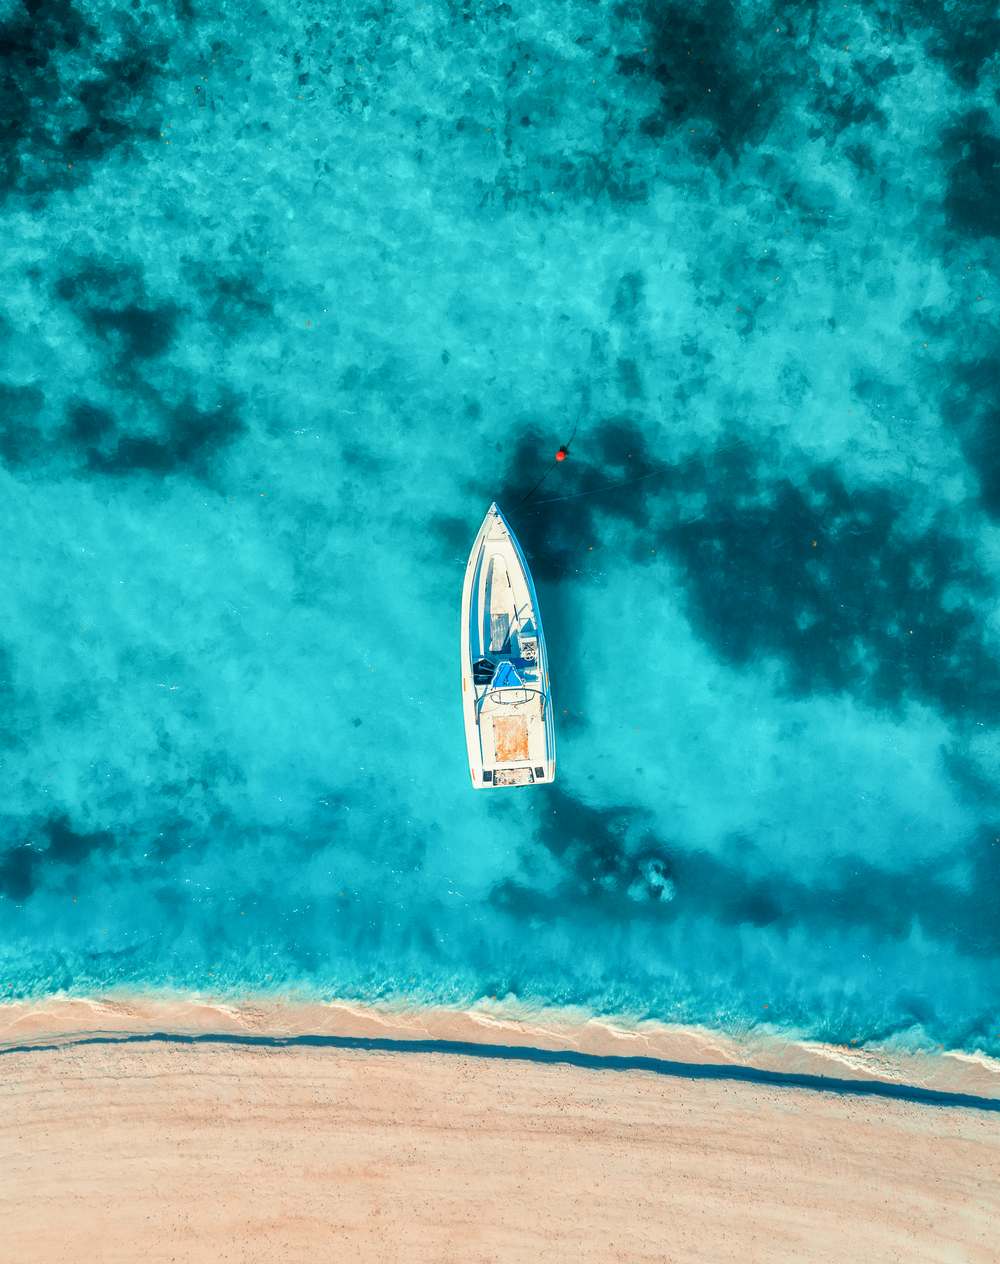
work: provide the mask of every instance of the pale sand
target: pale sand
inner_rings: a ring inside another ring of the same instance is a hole
[[[186,1024],[152,1023],[161,1030],[220,1030],[219,1003],[143,999],[0,1007],[0,1147],[0,1259],[21,1264],[81,1261],[558,1261],[889,1261],[996,1262],[1000,1230],[1000,1115],[992,1112],[721,1081],[433,1053],[201,1044],[83,1044],[67,1033],[50,1049],[11,1050],[74,1030],[150,1031],[150,1017],[177,1019],[186,1005]],[[289,1032],[300,1019],[341,1034],[429,1034],[467,1040],[467,1014],[347,1009],[269,1004],[230,1007],[234,1023]],[[656,1037],[703,1059],[725,1063],[710,1034],[663,1030]],[[595,1052],[634,1053],[633,1039],[584,1024],[574,1038]],[[965,1093],[996,1085],[995,1063],[959,1060]],[[487,1026],[482,1040],[513,1045],[512,1031]],[[570,1025],[562,1014],[553,1038],[563,1048]],[[842,1078],[845,1064],[825,1068]]]

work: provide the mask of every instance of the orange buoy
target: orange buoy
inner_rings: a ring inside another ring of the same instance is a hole
[[[567,447],[560,447],[555,454],[555,458],[557,462],[564,461],[568,455]]]

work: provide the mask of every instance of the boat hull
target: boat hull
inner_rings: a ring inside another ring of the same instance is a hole
[[[463,589],[461,630],[462,699],[470,774],[475,789],[495,789],[551,783],[555,777],[555,728],[546,648],[534,585],[523,551],[498,506],[491,505],[470,552]]]

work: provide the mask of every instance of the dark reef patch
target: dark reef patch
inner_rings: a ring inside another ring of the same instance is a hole
[[[364,475],[376,477],[383,475],[390,462],[372,446],[365,443],[358,439],[349,439],[342,445],[341,456],[345,467],[351,470],[355,470]]]
[[[243,433],[245,428],[234,400],[227,397],[213,408],[202,409],[190,398],[173,407],[163,406],[160,427],[155,433],[147,434],[117,428],[107,436],[102,447],[88,446],[85,453],[86,467],[94,472],[120,477],[135,474],[167,474],[183,472],[206,477],[211,459]]]
[[[847,129],[854,126],[872,127],[881,131],[887,123],[886,115],[873,99],[868,90],[872,86],[872,74],[864,74],[864,68],[856,62],[850,70],[839,69],[830,83],[819,79],[812,88],[810,137],[824,136],[833,142]]]
[[[995,813],[1000,814],[1000,771],[992,767],[987,771],[983,766],[983,762],[974,758],[972,754],[957,744],[941,748],[941,762],[944,770],[965,801],[971,804],[983,815]]]
[[[172,301],[160,301],[148,291],[142,271],[133,264],[90,259],[64,272],[54,284],[54,296],[68,307],[104,363],[96,387],[105,397],[100,403],[78,395],[48,410],[39,387],[0,384],[0,461],[11,470],[38,470],[57,475],[103,475],[113,477],[182,474],[208,480],[213,460],[246,430],[234,394],[217,389],[207,402],[197,398],[185,375],[172,370],[167,357],[178,336],[184,309]],[[163,368],[157,376],[154,364]]]
[[[623,323],[631,323],[643,310],[645,299],[645,279],[641,272],[631,271],[621,275],[616,286],[611,312],[612,318]]]
[[[960,5],[946,0],[905,0],[900,4],[879,0],[870,11],[886,33],[897,38],[914,38],[922,44],[927,53],[940,62],[959,85],[968,89],[976,87],[984,68],[1000,47],[1000,13],[994,0],[964,0]]]
[[[246,331],[248,325],[272,316],[274,311],[273,300],[252,277],[237,271],[215,273],[196,260],[188,260],[184,267],[185,278],[201,299],[200,313],[213,329],[236,336]]]
[[[155,79],[162,73],[166,52],[143,22],[143,15],[122,8],[105,16],[103,26],[69,0],[13,0],[0,23],[0,119],[0,193],[42,194],[78,183],[93,164],[132,140],[156,136],[158,124],[144,115]]]
[[[114,843],[113,835],[106,831],[83,833],[72,828],[67,817],[56,815],[41,823],[27,838],[20,830],[14,842],[0,854],[0,894],[18,902],[28,897],[39,883],[44,874],[52,872],[56,865],[65,877],[65,871],[81,866],[94,852],[108,850]]]
[[[149,422],[121,422],[113,411],[78,398],[69,401],[62,424],[50,434],[26,421],[0,427],[0,461],[13,472],[22,469],[119,477],[146,474],[181,474],[208,479],[213,460],[246,430],[235,398],[225,395],[213,406],[201,408],[190,396],[172,405],[147,389],[142,396],[143,411],[153,414]],[[4,403],[0,386],[0,411]]]
[[[643,396],[643,390],[641,374],[637,363],[634,359],[627,357],[619,357],[616,366],[620,389],[626,400],[633,401]]]
[[[546,810],[538,815],[537,839],[551,859],[556,862],[559,889],[579,901],[624,907],[623,902],[669,902],[674,892],[669,876],[670,852],[651,831],[645,812],[630,806],[593,807],[555,786],[546,793]],[[514,888],[508,883],[498,889],[497,898],[503,902],[503,892],[512,895]]]
[[[231,276],[223,275],[214,279],[214,292],[207,313],[210,322],[231,325],[247,319],[264,318],[273,314],[273,302],[249,277],[236,275]]]
[[[550,581],[575,575],[581,548],[601,538],[599,519],[609,516],[629,523],[638,531],[650,525],[653,499],[672,485],[676,475],[675,467],[650,458],[639,423],[629,416],[614,416],[588,426],[586,435],[574,443],[570,459],[559,467],[558,477],[548,477],[532,495],[524,493],[539,479],[539,451],[545,448],[544,438],[534,430],[523,431],[508,452],[507,465],[496,486],[496,499],[508,514],[529,558],[534,575]],[[567,503],[572,502],[572,513],[567,513]]]
[[[560,158],[541,165],[545,183],[558,193],[569,198],[595,202],[603,198],[614,204],[642,203],[648,200],[649,188],[633,161],[614,154],[582,151],[576,153],[570,158]]]
[[[888,871],[857,857],[834,857],[823,880],[809,884],[778,868],[770,868],[753,841],[739,836],[721,854],[689,849],[655,835],[644,810],[631,806],[594,807],[553,786],[547,792],[547,810],[539,814],[536,839],[541,850],[527,849],[522,858],[526,877],[502,881],[490,895],[493,906],[519,918],[572,916],[584,904],[590,916],[613,922],[704,916],[727,926],[744,925],[823,933],[854,925],[884,939],[905,939],[915,927],[971,956],[1000,956],[1000,920],[993,915],[994,893],[1000,880],[1000,825],[983,825],[953,857],[969,877],[962,885],[941,881],[942,861],[922,862],[903,872]]]
[[[925,530],[905,529],[901,497],[885,487],[848,489],[834,466],[814,468],[800,484],[787,478],[765,479],[749,465],[719,481],[704,480],[705,510],[694,518],[665,525],[658,538],[679,566],[686,585],[689,612],[697,632],[726,660],[740,666],[770,654],[784,662],[789,689],[796,693],[844,691],[872,705],[896,707],[912,696],[954,717],[995,718],[1000,712],[1000,667],[984,642],[978,601],[990,596],[990,587],[962,541],[938,522]]]
[[[939,405],[942,417],[957,435],[966,459],[976,474],[980,490],[980,500],[983,510],[993,518],[1000,521],[1000,339],[994,338],[978,354],[961,358],[947,365]]]
[[[950,163],[945,207],[949,222],[955,230],[973,237],[1000,237],[1000,136],[992,126],[988,115],[983,109],[969,111],[960,121],[947,128],[942,136],[942,156]]]
[[[759,30],[743,25],[748,16],[730,0],[704,0],[691,4],[652,0],[628,1],[615,10],[622,42],[630,50],[617,55],[615,66],[620,77],[645,79],[655,84],[660,99],[658,110],[644,119],[640,130],[649,138],[659,139],[684,127],[689,136],[691,124],[707,124],[712,132],[705,155],[711,159],[719,148],[735,158],[744,146],[762,137],[779,109],[782,86],[793,72],[788,66],[789,36],[775,46],[775,26],[784,26],[786,33],[792,17],[784,14],[779,22],[767,21]]]
[[[908,526],[906,496],[885,486],[849,488],[835,465],[813,467],[798,479],[766,472],[751,447],[738,441],[667,464],[651,457],[637,421],[618,416],[593,425],[577,439],[575,456],[525,504],[523,491],[537,475],[538,436],[526,433],[513,448],[497,500],[505,506],[539,579],[552,581],[581,574],[581,551],[591,544],[614,544],[602,552],[602,566],[619,559],[645,564],[669,556],[684,587],[688,615],[697,634],[727,663],[746,668],[767,657],[781,662],[790,693],[843,692],[873,707],[897,708],[910,698],[932,705],[951,718],[993,721],[1000,712],[1000,665],[984,639],[982,605],[993,598],[993,587],[965,543],[942,519],[924,527]]]
[[[67,406],[65,428],[66,438],[71,444],[85,448],[101,441],[115,429],[114,416],[105,408],[98,407],[83,400],[74,400]]]
[[[70,307],[86,328],[106,345],[116,363],[126,368],[134,362],[159,357],[167,351],[173,342],[181,310],[173,302],[155,303],[147,293],[141,271],[131,264],[110,265],[93,260],[85,263],[77,271],[64,274],[56,283],[56,295]]]
[[[1000,520],[1000,395],[995,395],[992,402],[981,409],[974,422],[966,427],[966,437],[963,444],[966,456],[976,473],[979,481],[981,501],[984,509],[992,518]],[[994,374],[998,368],[994,365]]]
[[[443,547],[464,558],[467,554],[470,546],[469,525],[464,519],[451,515],[437,514],[430,518],[427,525],[430,531],[440,542]]]

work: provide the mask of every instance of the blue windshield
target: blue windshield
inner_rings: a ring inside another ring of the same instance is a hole
[[[501,662],[493,678],[491,686],[493,689],[511,687],[521,687],[524,683],[513,666],[508,662]]]

